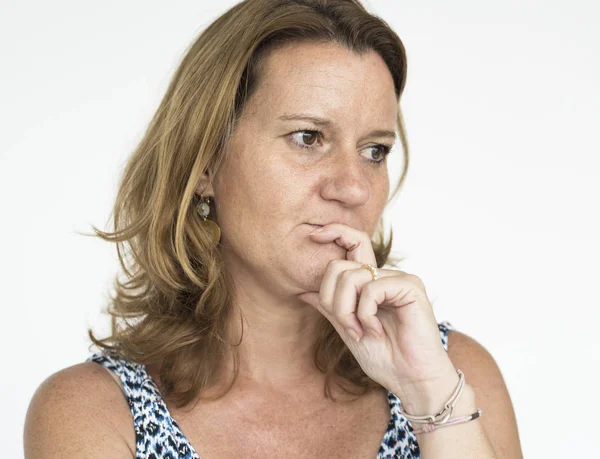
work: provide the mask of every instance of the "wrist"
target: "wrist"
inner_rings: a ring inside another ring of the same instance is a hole
[[[408,414],[417,416],[432,415],[441,411],[458,386],[460,379],[454,367],[451,373],[436,380],[411,384],[398,389],[397,392],[392,391],[400,400],[402,404],[402,410]],[[470,387],[465,380],[463,388],[454,406],[452,413],[452,418],[463,415],[470,414],[476,410],[475,394],[471,386]]]

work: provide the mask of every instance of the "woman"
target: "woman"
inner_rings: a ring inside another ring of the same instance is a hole
[[[247,0],[233,7],[207,28],[186,54],[148,130],[125,170],[114,211],[115,233],[95,232],[105,240],[116,242],[127,282],[116,281],[111,336],[101,339],[89,336],[102,349],[86,362],[55,373],[41,385],[30,404],[25,427],[25,457],[198,458],[282,457],[381,458],[521,458],[518,434],[510,398],[494,360],[475,340],[436,321],[423,284],[416,276],[390,267],[391,238],[384,243],[380,222],[390,190],[386,158],[398,131],[409,166],[399,102],[407,76],[403,43],[387,25],[353,0]],[[128,243],[130,257],[124,256],[123,242]]]

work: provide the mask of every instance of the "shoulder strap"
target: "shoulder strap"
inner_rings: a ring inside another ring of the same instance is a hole
[[[131,407],[131,403],[136,396],[135,389],[139,387],[140,377],[142,372],[139,365],[124,358],[115,353],[101,352],[94,354],[86,360],[88,361],[92,361],[99,364],[112,372],[121,382],[122,387]]]
[[[447,353],[448,351],[448,332],[451,330],[455,330],[455,329],[451,324],[451,323],[447,321],[443,321],[438,323],[438,327],[443,345]]]
[[[115,353],[106,352],[93,354],[87,361],[93,361],[105,367],[118,376],[122,383],[133,417],[136,435],[136,458],[168,457],[186,459],[198,459],[198,456],[176,422],[171,416],[157,386],[148,374],[144,365],[130,361]]]

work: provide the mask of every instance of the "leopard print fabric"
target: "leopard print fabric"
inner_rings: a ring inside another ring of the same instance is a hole
[[[154,381],[148,374],[144,365],[124,359],[114,352],[105,351],[93,354],[87,361],[93,361],[105,367],[116,374],[120,378],[133,417],[136,439],[136,459],[200,459],[199,455],[182,432],[175,419],[173,419]],[[401,400],[388,390],[387,395],[390,408],[390,420],[376,459],[421,459],[420,450],[410,422],[400,414]],[[448,331],[455,329],[448,321],[437,323],[443,345],[447,352]]]

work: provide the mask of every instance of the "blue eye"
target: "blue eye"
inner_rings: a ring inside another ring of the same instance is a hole
[[[323,138],[323,132],[315,129],[305,129],[301,130],[297,130],[290,133],[293,143],[298,147],[304,149],[311,150],[315,150],[314,142],[316,142],[319,137]],[[390,153],[392,146],[383,144],[377,144],[366,148],[375,149],[379,148],[378,155],[379,159],[368,159],[368,161],[377,165],[382,165],[386,160],[388,154]],[[299,138],[300,138],[301,142],[296,141]],[[299,137],[296,134],[303,134]]]

